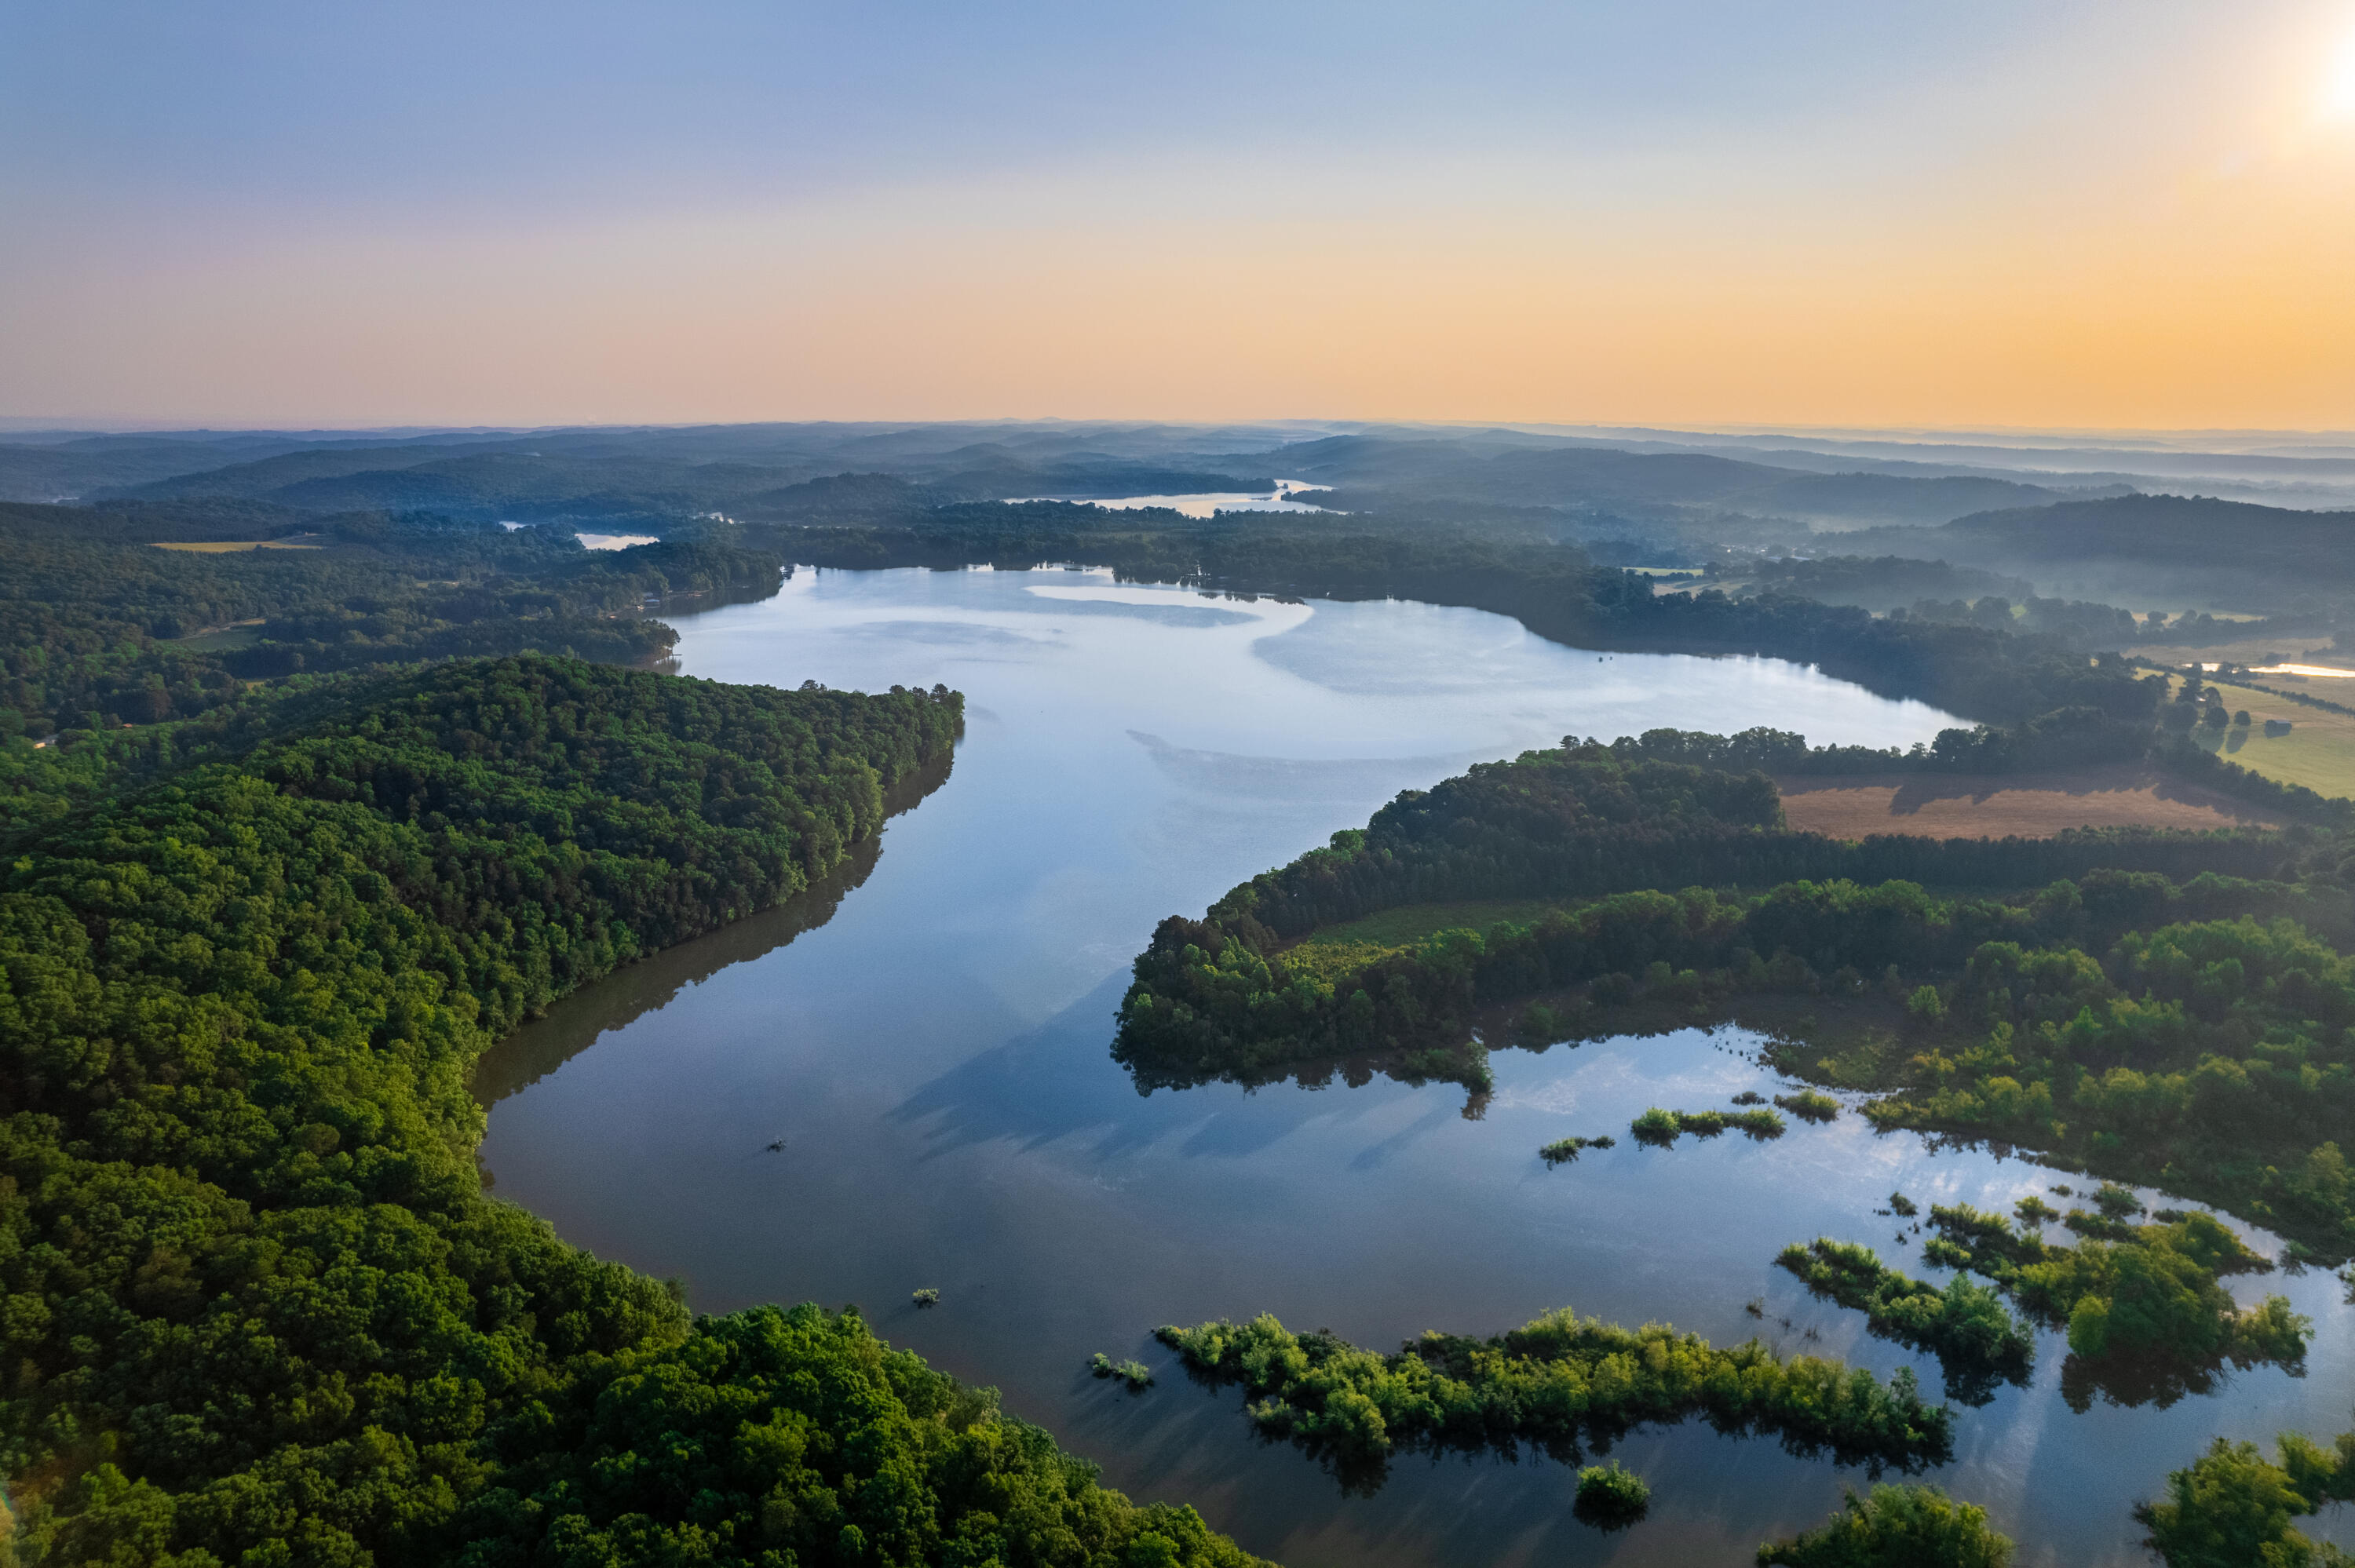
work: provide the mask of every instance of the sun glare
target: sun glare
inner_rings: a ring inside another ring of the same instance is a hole
[[[2321,108],[2325,118],[2333,122],[2355,122],[2355,27],[2351,27],[2339,41],[2326,82]]]

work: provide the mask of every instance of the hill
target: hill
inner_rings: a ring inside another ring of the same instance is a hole
[[[1918,477],[1867,472],[1806,473],[1761,462],[1688,451],[1632,452],[1609,447],[1558,443],[1531,446],[1525,438],[1496,450],[1485,441],[1339,437],[1278,449],[1262,460],[1284,476],[1337,487],[1332,504],[1354,511],[1393,512],[1440,504],[1566,508],[1598,505],[1634,508],[1661,522],[1692,512],[1774,519],[1811,526],[1928,525],[1993,508],[2039,505],[2065,499],[2067,491],[2009,480],[1965,476]]]
[[[2227,562],[2235,568],[2340,580],[2355,577],[2355,561],[2346,547],[2355,541],[2355,512],[2311,512],[2195,496],[2136,495],[1983,512],[1958,519],[1938,532],[1942,555],[1951,539],[1954,554],[2028,562],[2071,563],[2121,562],[2199,567]]]

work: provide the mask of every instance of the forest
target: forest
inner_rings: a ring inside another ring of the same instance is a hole
[[[367,513],[307,521],[280,509],[219,503],[128,504],[118,510],[0,503],[0,736],[86,735],[192,716],[235,699],[255,680],[453,657],[545,652],[619,663],[642,663],[667,652],[676,634],[641,611],[649,598],[773,592],[785,564],[774,554],[717,533],[685,530],[655,545],[612,552],[589,552],[570,533]],[[165,549],[164,545],[272,541],[287,546],[226,551]]]
[[[518,1021],[622,962],[783,899],[876,832],[889,786],[946,758],[961,727],[962,698],[944,689],[873,694],[745,689],[534,655],[453,662],[243,715],[259,730],[237,755],[228,728],[195,739],[184,761],[80,803],[85,777],[25,772],[27,799],[63,803],[15,832],[0,883],[0,1457],[19,1561],[296,1564],[705,1562],[1251,1563],[1187,1509],[1132,1506],[993,1400],[882,1344],[856,1315],[804,1308],[690,1320],[676,1287],[590,1258],[518,1209],[486,1199],[471,1156],[484,1116],[465,1087],[474,1056]]]

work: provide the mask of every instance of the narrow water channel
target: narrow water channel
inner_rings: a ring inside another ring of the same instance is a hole
[[[1861,1316],[1814,1302],[1771,1262],[1782,1245],[1823,1234],[1866,1243],[1919,1274],[1919,1242],[1874,1212],[1891,1194],[1998,1205],[2065,1178],[2022,1162],[1873,1134],[1854,1116],[1759,1147],[1733,1138],[1653,1151],[1625,1139],[1626,1121],[1651,1104],[1698,1107],[1772,1082],[1735,1030],[1496,1054],[1497,1095],[1476,1121],[1451,1086],[1138,1094],[1106,1053],[1128,962],[1163,915],[1197,912],[1234,883],[1360,822],[1392,794],[1565,735],[1776,726],[1824,742],[1910,745],[1956,721],[1783,662],[1571,651],[1487,613],[1418,605],[1236,602],[1076,573],[802,573],[776,599],[677,618],[683,673],[726,681],[867,688],[944,682],[968,694],[968,734],[947,776],[908,792],[877,850],[796,904],[644,963],[564,1003],[485,1059],[476,1084],[493,1106],[483,1160],[499,1193],[546,1216],[576,1244],[686,1284],[699,1311],[771,1301],[857,1304],[887,1338],[986,1383],[1137,1498],[1189,1500],[1249,1548],[1289,1564],[1747,1563],[1759,1539],[1817,1523],[1861,1475],[1695,1425],[1637,1432],[1615,1454],[1653,1483],[1651,1519],[1610,1537],[1571,1519],[1572,1473],[1545,1458],[1402,1460],[1378,1495],[1349,1498],[1309,1459],[1252,1439],[1237,1395],[1193,1386],[1149,1336],[1156,1324],[1263,1312],[1384,1348],[1428,1328],[1487,1334],[1562,1305],[1630,1324],[1661,1319],[1726,1342],[1753,1334],[1942,1384],[1935,1363],[1861,1334]],[[2355,1319],[2330,1277],[2232,1280],[2243,1298],[2280,1290],[2318,1324],[2306,1377],[2250,1371],[2162,1409],[2062,1389],[2063,1345],[2044,1335],[2033,1384],[1959,1414],[1956,1462],[1934,1478],[1988,1508],[2033,1565],[2144,1563],[2128,1508],[2214,1436],[2344,1430],[2355,1393]],[[1135,1397],[1085,1374],[1094,1351],[1154,1365],[1158,1385]],[[1612,1131],[1622,1147],[1550,1171],[1535,1150],[1564,1134]]]

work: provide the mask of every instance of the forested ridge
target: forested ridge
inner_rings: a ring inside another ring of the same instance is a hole
[[[198,761],[27,830],[0,863],[0,1471],[10,1477],[10,1551],[22,1563],[218,1564],[788,1563],[1247,1563],[1188,1510],[1134,1508],[978,1392],[879,1344],[854,1314],[772,1308],[691,1322],[674,1289],[565,1246],[540,1221],[485,1197],[471,1155],[483,1118],[465,1085],[474,1057],[520,1018],[621,962],[791,895],[878,829],[887,787],[946,755],[962,723],[955,693],[773,693],[528,656],[443,663],[269,734],[240,758]]]
[[[588,552],[569,533],[365,513],[307,520],[282,509],[238,505],[133,505],[110,510],[0,503],[0,735],[82,734],[192,716],[235,699],[253,680],[441,658],[546,651],[627,664],[659,657],[676,639],[669,627],[638,613],[648,596],[773,591],[784,567],[778,556],[718,532],[687,530],[655,544],[615,552]],[[217,553],[159,548],[159,545],[268,541],[285,546]]]

